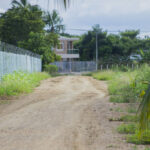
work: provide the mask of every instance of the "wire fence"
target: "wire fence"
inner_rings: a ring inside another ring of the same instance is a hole
[[[55,65],[58,67],[58,72],[62,73],[75,72],[84,72],[89,71],[91,72],[96,70],[96,63],[93,61],[71,61],[73,62],[69,61],[71,62],[55,62],[50,64]]]
[[[118,68],[119,70],[119,68],[122,69],[120,68],[124,69],[122,68],[126,69],[124,68],[129,69],[137,69],[144,63],[140,63],[134,64],[136,63],[131,63],[125,62],[127,63],[111,63],[99,64],[98,66],[98,70],[103,70],[116,69]]]
[[[23,49],[3,42],[0,42],[0,77],[4,76],[3,75],[11,73],[15,71],[25,71],[30,73],[35,72],[41,72],[42,64],[40,55],[38,55],[29,51]]]
[[[55,62],[50,64],[55,65],[58,67],[58,72],[62,73],[77,72],[91,72],[96,71],[96,62],[94,61],[74,61],[70,62]],[[129,69],[139,69],[143,63],[137,63],[137,64],[129,62],[125,62],[127,63],[109,63],[99,64],[98,67],[98,71],[109,70],[115,69],[119,69],[123,71],[123,70],[125,71]]]

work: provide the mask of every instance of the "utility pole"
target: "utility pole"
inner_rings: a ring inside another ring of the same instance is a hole
[[[96,30],[96,72],[98,69],[98,32]]]

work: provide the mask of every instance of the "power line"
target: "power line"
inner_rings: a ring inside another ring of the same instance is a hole
[[[72,30],[77,31],[91,31],[91,29],[86,29],[72,28],[66,28],[66,30],[70,30],[74,31]],[[106,30],[106,32],[117,33],[123,32],[127,30]],[[150,33],[150,30],[140,30],[140,33]],[[132,30],[132,29],[131,28],[131,30]]]

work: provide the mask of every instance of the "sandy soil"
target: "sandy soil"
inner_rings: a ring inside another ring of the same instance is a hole
[[[116,132],[116,128],[119,123],[117,122],[110,122],[108,119],[117,115],[117,113],[109,110],[117,106],[114,104],[109,102],[108,99],[107,86],[105,82],[101,82],[91,78],[92,77],[74,76],[66,76],[64,77],[59,77],[46,80],[42,82],[41,86],[37,87],[34,92],[26,96],[21,96],[18,100],[14,101],[11,105],[0,106],[0,150],[109,150],[133,150],[134,145],[126,143],[123,136]],[[144,147],[140,146],[139,148],[140,150]]]

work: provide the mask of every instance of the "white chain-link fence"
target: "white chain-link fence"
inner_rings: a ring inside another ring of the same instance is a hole
[[[58,72],[62,73],[73,72],[87,72],[85,71],[89,72],[97,70],[96,69],[96,63],[93,61],[71,61],[73,62],[69,61],[71,62],[55,62],[50,64],[55,65],[58,67]]]
[[[29,51],[25,50],[21,48],[16,47],[12,45],[4,43],[5,42],[0,42],[0,77],[4,76],[3,75],[11,73],[15,71],[24,71],[32,73],[33,72],[41,72],[42,64],[40,55],[38,55]]]

